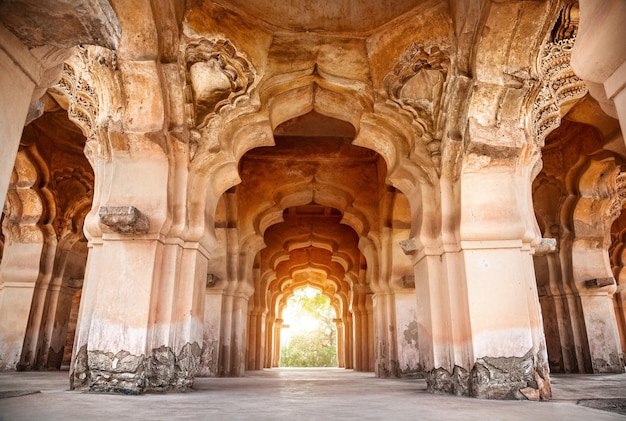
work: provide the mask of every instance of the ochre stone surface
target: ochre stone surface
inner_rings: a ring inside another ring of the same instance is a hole
[[[340,1],[123,1],[52,1],[44,8],[33,2],[6,1],[0,7],[1,158],[0,199],[5,201],[0,242],[0,370],[70,368],[72,389],[102,392],[186,391],[196,376],[242,376],[247,371],[280,366],[281,330],[287,327],[283,314],[287,301],[299,287],[313,286],[331,301],[337,330],[337,366],[387,377],[426,377],[429,392],[492,399],[548,400],[551,396],[549,372],[623,372],[626,331],[623,264],[626,147],[622,134],[626,116],[623,48],[610,42],[626,16],[618,1],[497,1],[417,0],[404,2]]]

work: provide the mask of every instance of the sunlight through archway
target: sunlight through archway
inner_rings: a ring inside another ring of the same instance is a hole
[[[283,312],[283,328],[281,332],[281,367],[337,367],[337,330],[335,322],[336,315],[328,297],[322,295],[320,291],[308,286],[295,290],[293,295],[287,300],[287,304]]]

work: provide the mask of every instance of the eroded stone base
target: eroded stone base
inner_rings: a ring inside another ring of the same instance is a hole
[[[468,371],[459,366],[455,366],[452,373],[443,368],[434,369],[424,375],[427,382],[427,390],[432,393],[454,394],[460,396],[469,396],[468,383],[469,375]]]
[[[470,372],[456,365],[452,373],[442,368],[438,368],[426,373],[427,390],[432,393],[442,393],[488,399],[547,400],[551,398],[551,390],[547,364],[543,363],[535,364],[534,356],[530,352],[523,357],[484,357],[477,360]]]
[[[70,377],[71,388],[77,390],[86,390],[94,392],[111,392],[129,394],[139,394],[145,391],[171,391],[182,392],[187,390],[193,386],[193,381],[200,362],[201,348],[197,343],[187,343],[178,355],[174,354],[170,347],[162,346],[153,350],[151,356],[147,358],[143,355],[133,355],[126,351],[121,351],[117,353],[97,351],[88,351],[85,344],[77,353]]]

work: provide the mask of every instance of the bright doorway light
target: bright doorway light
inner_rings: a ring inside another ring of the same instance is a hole
[[[323,296],[317,289],[306,287],[295,290],[293,296],[288,299],[287,305],[283,312],[284,325],[289,326],[281,330],[281,367],[337,367],[337,341],[336,326],[334,320],[336,315],[328,297]]]

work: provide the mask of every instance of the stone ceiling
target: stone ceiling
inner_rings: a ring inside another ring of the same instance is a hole
[[[424,0],[383,1],[365,0],[298,0],[286,2],[279,0],[261,0],[257,1],[239,0],[219,0],[214,2],[225,7],[248,14],[270,25],[282,30],[298,32],[365,33],[371,32],[382,26],[407,13],[427,1]]]

